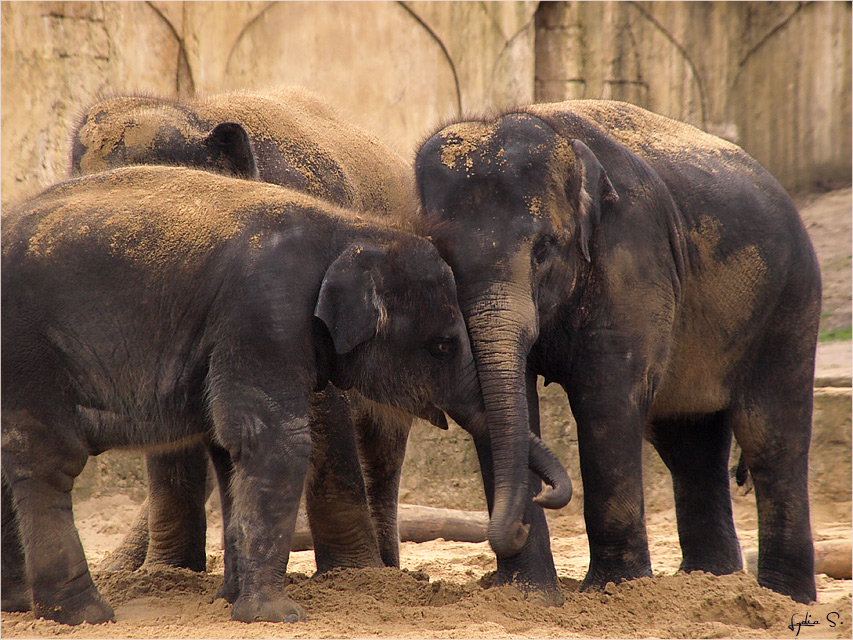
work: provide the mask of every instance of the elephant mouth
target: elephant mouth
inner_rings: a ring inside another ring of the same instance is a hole
[[[413,412],[416,416],[429,422],[433,425],[444,430],[448,430],[449,427],[445,413],[439,408],[431,403],[418,408],[418,411]]]

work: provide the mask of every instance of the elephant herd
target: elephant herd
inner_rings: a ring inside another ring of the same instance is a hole
[[[816,257],[798,213],[780,184],[736,145],[627,103],[589,100],[530,105],[490,117],[453,122],[432,133],[408,162],[306,90],[287,88],[265,93],[230,93],[184,102],[147,97],[114,97],[91,105],[73,132],[69,177],[2,215],[2,607],[70,624],[105,622],[115,615],[92,581],[72,516],[71,489],[89,456],[117,446],[145,449],[150,493],[112,568],[136,568],[143,562],[205,570],[205,499],[218,484],[224,519],[225,579],[219,595],[232,603],[232,619],[296,622],[306,613],[283,589],[298,505],[304,491],[319,573],[337,567],[399,566],[398,490],[408,434],[415,416],[447,429],[446,414],[472,435],[490,512],[488,539],[497,557],[496,584],[510,584],[546,605],[562,604],[543,508],[561,508],[572,498],[570,476],[540,437],[537,379],[562,385],[575,416],[590,556],[582,590],[652,574],[644,516],[641,454],[643,438],[653,443],[672,475],[683,570],[727,574],[743,567],[729,492],[728,458],[734,436],[755,484],[759,534],[758,583],[806,604],[816,598],[808,496],[808,468],[815,352],[822,289]]]

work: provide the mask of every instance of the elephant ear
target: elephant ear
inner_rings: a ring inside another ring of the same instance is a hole
[[[259,173],[253,148],[248,134],[242,125],[234,122],[224,122],[217,125],[203,141],[208,154],[214,166],[221,169],[225,169],[236,177],[253,180],[259,180]]]
[[[314,313],[326,326],[332,338],[336,353],[343,355],[375,336],[386,317],[385,305],[378,293],[376,283],[377,274],[376,267],[385,256],[385,252],[377,247],[352,245],[329,266],[322,283]]]
[[[602,204],[614,204],[619,198],[605,170],[589,147],[579,140],[573,139],[570,143],[575,156],[580,162],[582,170],[582,180],[580,189],[578,209],[580,222],[579,237],[582,253],[587,262],[591,261],[589,246],[594,229],[601,221]]]

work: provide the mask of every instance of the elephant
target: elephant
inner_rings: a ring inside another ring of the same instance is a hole
[[[330,383],[343,390],[353,388],[372,400],[432,420],[443,411],[474,434],[487,430],[478,380],[450,269],[426,239],[370,221],[310,196],[281,187],[182,167],[136,166],[73,179],[49,188],[6,215],[2,240],[2,468],[5,535],[20,538],[10,567],[14,576],[24,575],[19,562],[25,560],[35,615],[68,624],[112,621],[114,614],[93,583],[72,517],[71,490],[88,457],[115,447],[179,448],[207,438],[228,455],[215,466],[227,502],[227,527],[236,543],[239,583],[231,619],[247,622],[304,620],[304,609],[286,595],[283,581],[312,444],[310,395]],[[530,461],[546,478],[565,476],[556,458],[533,438]],[[546,492],[541,501],[560,500]]]
[[[623,102],[600,99],[529,105],[491,117],[453,122],[435,131],[418,149],[415,162],[416,185],[422,205],[422,226],[453,271],[480,379],[490,432],[515,435],[476,444],[493,518],[531,527],[528,537],[506,538],[490,526],[489,539],[498,551],[497,583],[521,582],[532,593],[561,601],[542,508],[524,499],[539,481],[524,476],[525,434],[539,431],[537,380],[562,385],[576,421],[590,559],[582,590],[652,575],[644,513],[640,446],[644,437],[652,443],[671,472],[682,556],[681,570],[728,574],[743,567],[733,520],[727,467],[733,435],[755,484],[759,535],[758,583],[804,604],[816,599],[807,482],[816,341],[821,302],[820,270],[807,232],[786,190],[740,147],[685,124]],[[507,503],[490,493],[503,484],[517,488]]]
[[[70,176],[81,176],[128,165],[151,164],[186,166],[287,186],[388,224],[400,223],[415,209],[411,165],[380,140],[346,121],[322,97],[298,87],[283,87],[263,93],[229,92],[184,102],[149,96],[118,96],[100,100],[85,110],[72,133]],[[338,567],[399,566],[398,497],[401,471],[413,415],[379,406],[353,390],[343,393],[332,385],[312,397],[313,450],[306,488],[306,502],[318,573]],[[126,539],[104,564],[107,569],[137,569],[143,562],[201,570],[206,567],[204,502],[213,489],[204,446],[146,455],[150,493]],[[219,594],[229,600],[237,595],[233,592]],[[226,540],[226,565],[231,544]]]

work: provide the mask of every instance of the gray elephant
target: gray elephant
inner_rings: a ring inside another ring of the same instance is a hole
[[[514,582],[560,601],[543,511],[526,499],[539,480],[525,478],[526,434],[539,433],[537,377],[565,388],[577,426],[591,564],[581,587],[587,589],[651,574],[642,489],[641,446],[644,436],[654,444],[672,475],[684,569],[726,574],[743,565],[733,522],[727,467],[733,433],[756,485],[759,535],[758,582],[803,604],[816,599],[807,483],[815,349],[821,297],[820,271],[810,241],[791,200],[775,179],[739,147],[689,126],[622,102],[573,101],[529,106],[495,117],[449,124],[432,135],[418,151],[415,169],[425,228],[454,273],[481,383],[490,433],[506,435],[476,442],[494,522],[515,522],[512,532],[532,524],[530,536],[504,536],[492,525],[489,540],[499,539],[497,583]],[[499,486],[515,487],[500,498]]]
[[[376,138],[345,120],[319,96],[300,88],[284,87],[263,93],[231,92],[184,102],[154,97],[122,96],[102,100],[87,108],[73,132],[70,167],[72,175],[84,175],[133,164],[159,164],[195,167],[286,186],[360,212],[386,224],[398,223],[414,211],[413,177],[410,164]],[[380,408],[354,390],[344,393],[331,385],[312,397],[313,448],[306,489],[306,502],[319,572],[339,567],[399,566],[399,540],[397,510],[400,476],[413,415]],[[144,562],[204,570],[206,562],[204,500],[212,489],[203,445],[193,449],[146,455],[150,492],[128,537],[104,564],[107,569],[136,569]],[[220,594],[231,601],[236,595],[236,583],[228,581],[232,588]],[[230,541],[226,539],[226,566],[231,574]],[[223,456],[215,447],[209,447],[212,456]],[[432,419],[445,428],[442,415]]]
[[[68,624],[110,621],[114,614],[92,582],[72,517],[71,490],[88,457],[114,447],[179,447],[207,437],[227,453],[230,463],[228,525],[236,540],[239,592],[231,611],[234,620],[296,621],[305,611],[285,594],[283,580],[311,446],[310,393],[331,383],[411,413],[431,417],[443,410],[474,434],[485,430],[480,389],[450,270],[429,242],[411,234],[375,225],[311,197],[284,188],[185,168],[131,167],[59,183],[6,215],[2,243],[2,468],[4,509],[11,498],[15,511],[4,513],[4,527],[19,536],[31,588],[35,614]],[[565,474],[555,459],[530,452],[546,476]]]

